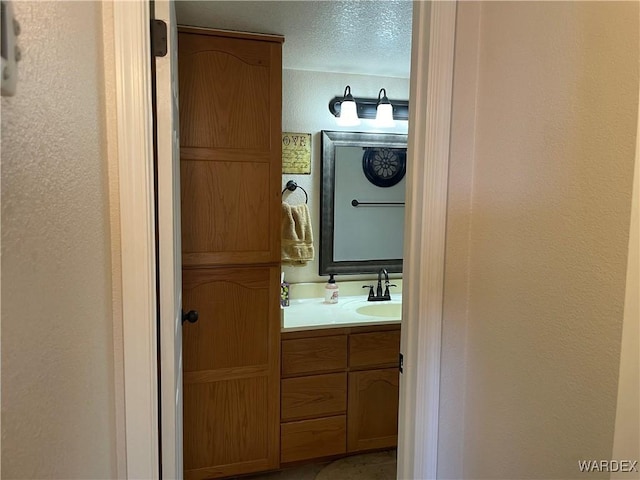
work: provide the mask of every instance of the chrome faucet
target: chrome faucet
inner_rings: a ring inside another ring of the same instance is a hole
[[[374,285],[366,285],[362,288],[369,288],[368,301],[386,301],[391,300],[389,289],[389,287],[397,287],[393,284],[390,284],[389,280],[388,271],[382,267],[378,272],[378,275],[376,291],[374,294]],[[384,274],[384,292],[383,294],[382,281],[382,277]]]

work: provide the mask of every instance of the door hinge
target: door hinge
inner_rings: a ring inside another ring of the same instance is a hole
[[[399,372],[402,373],[403,373],[403,355],[401,352],[399,355]]]
[[[167,38],[167,24],[161,20],[153,19],[151,25],[151,36],[152,52],[155,57],[164,57],[167,53],[168,49]]]

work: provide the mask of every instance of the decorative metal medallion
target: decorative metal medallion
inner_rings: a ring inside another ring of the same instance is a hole
[[[365,147],[363,157],[363,171],[367,179],[373,184],[379,187],[390,187],[395,185],[401,181],[406,172],[406,149],[402,148],[393,148]]]

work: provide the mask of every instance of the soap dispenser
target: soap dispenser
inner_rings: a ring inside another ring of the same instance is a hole
[[[335,281],[333,273],[331,274],[329,279],[325,287],[325,303],[330,304],[334,304],[338,303],[339,288]]]

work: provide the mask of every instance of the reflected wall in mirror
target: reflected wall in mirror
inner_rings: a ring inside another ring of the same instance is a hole
[[[322,131],[322,159],[320,247],[320,275],[377,273],[382,267],[392,274],[402,272],[406,157],[407,135],[395,134]]]

